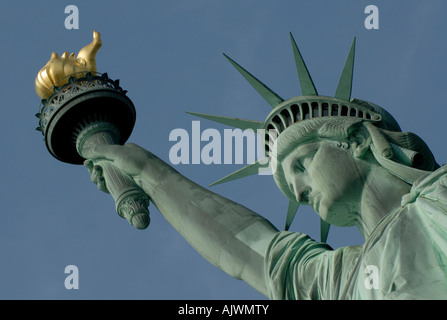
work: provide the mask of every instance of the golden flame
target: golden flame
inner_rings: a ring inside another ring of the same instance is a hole
[[[81,49],[76,58],[74,53],[70,54],[66,51],[59,57],[57,53],[53,52],[49,61],[39,72],[35,80],[35,90],[37,94],[41,99],[45,99],[49,97],[53,94],[53,85],[61,86],[68,82],[68,76],[72,75],[75,77],[78,72],[78,77],[83,75],[86,72],[97,72],[96,61],[96,55],[102,44],[99,32],[95,31],[93,33],[93,41],[89,44]]]

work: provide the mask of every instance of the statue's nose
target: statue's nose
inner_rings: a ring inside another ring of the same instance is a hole
[[[296,183],[292,186],[292,192],[294,193],[296,197],[296,201],[301,204],[308,204],[309,202],[309,194],[311,193],[312,189],[311,187],[301,182],[297,181],[295,181],[299,183],[297,185]]]

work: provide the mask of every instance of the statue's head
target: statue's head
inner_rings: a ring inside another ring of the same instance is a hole
[[[397,122],[387,111],[375,104],[357,99],[351,99],[352,79],[354,63],[355,39],[352,44],[334,97],[319,96],[295,41],[291,35],[294,56],[301,88],[302,96],[284,100],[264,84],[230,58],[226,56],[233,65],[263,97],[274,108],[264,123],[240,119],[193,113],[195,115],[242,129],[265,130],[265,154],[271,166],[275,181],[280,189],[290,200],[286,223],[287,230],[300,203],[310,205],[322,216],[322,223],[335,224],[345,226],[352,224],[349,207],[359,202],[366,174],[371,166],[381,166],[389,173],[410,185],[421,176],[439,167],[426,144],[413,133],[402,132]],[[261,160],[239,170],[212,184],[223,183],[257,173],[265,161]],[[324,242],[327,235],[328,228],[324,226],[326,235],[321,236]],[[334,213],[347,212],[347,214],[335,215]]]
[[[283,193],[293,202],[310,205],[327,223],[343,226],[351,226],[354,222],[353,212],[358,211],[365,182],[372,166],[382,166],[388,173],[397,177],[410,185],[421,175],[438,167],[432,154],[426,144],[415,134],[408,132],[402,132],[394,118],[382,108],[369,102],[353,99],[349,102],[334,98],[318,96],[302,96],[285,101],[273,110],[266,122],[267,129],[271,132],[266,142],[266,152],[270,157],[276,183]]]

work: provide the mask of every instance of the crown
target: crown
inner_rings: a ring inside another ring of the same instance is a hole
[[[352,42],[334,97],[323,96],[319,95],[296,43],[290,32],[294,58],[300,84],[302,95],[285,100],[237,63],[225,54],[224,55],[228,60],[251,85],[267,102],[273,109],[268,115],[264,122],[191,112],[186,113],[206,119],[241,129],[264,130],[265,137],[264,142],[266,158],[270,157],[273,152],[276,139],[288,128],[300,122],[331,117],[342,117],[358,119],[371,123],[375,126],[384,129],[396,131],[401,131],[397,122],[387,111],[373,103],[364,100],[351,99],[356,37]],[[264,167],[266,162],[264,158],[226,176],[211,184],[211,186],[246,177],[257,173]],[[285,230],[288,230],[300,205],[295,201],[290,199],[285,226]],[[321,241],[326,243],[330,225],[321,219]]]

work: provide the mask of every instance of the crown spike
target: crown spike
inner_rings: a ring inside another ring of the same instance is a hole
[[[219,184],[224,183],[235,180],[247,177],[255,174],[259,174],[259,172],[263,170],[264,164],[262,163],[266,161],[264,157],[263,159],[259,160],[240,169],[224,177],[209,185],[209,187]]]
[[[290,36],[292,44],[295,61],[296,66],[300,84],[302,93],[303,96],[312,95],[318,95],[317,91],[310,75],[303,59],[294,39],[292,33],[290,33]]]
[[[296,214],[299,207],[299,206],[298,202],[291,200],[289,202],[288,208],[286,221],[285,226],[285,231],[288,231],[293,220]]]
[[[227,58],[230,62],[241,74],[253,87],[273,108],[279,104],[284,101],[284,100],[259,80],[238,64],[224,53],[223,55]]]
[[[231,126],[237,128],[245,130],[246,129],[251,129],[256,132],[256,130],[261,129],[263,128],[264,122],[255,121],[236,118],[228,117],[213,115],[199,113],[191,112],[186,111],[186,113],[199,117],[216,122]]]
[[[338,85],[336,90],[335,97],[344,100],[349,101],[351,97],[352,85],[353,74],[354,64],[355,48],[356,38],[354,37],[352,44],[341,75]]]

